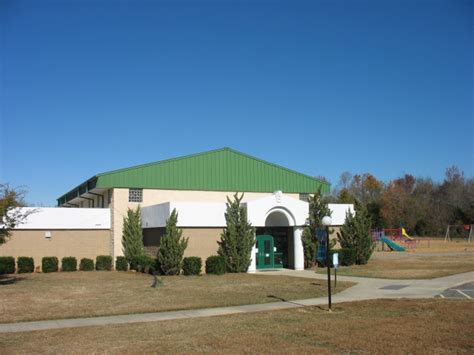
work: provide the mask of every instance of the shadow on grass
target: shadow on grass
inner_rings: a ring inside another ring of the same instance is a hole
[[[16,283],[22,281],[26,279],[26,277],[22,277],[11,275],[0,275],[0,286],[3,285],[15,284]]]
[[[295,302],[290,300],[288,300],[284,298],[273,295],[269,295],[266,297],[270,298],[283,302],[296,305],[298,306],[302,306],[304,307],[306,305],[299,303]]]

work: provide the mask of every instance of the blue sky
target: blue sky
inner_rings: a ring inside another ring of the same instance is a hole
[[[48,1],[1,0],[0,5],[1,43],[0,111],[1,115],[0,181],[28,187],[27,199],[31,204],[54,205],[57,197],[96,173],[129,166],[227,146],[310,175],[324,175],[335,185],[342,171],[357,173],[369,172],[384,180],[393,179],[405,173],[442,180],[446,166],[457,165],[469,176],[474,175],[473,80],[473,1],[196,1]]]

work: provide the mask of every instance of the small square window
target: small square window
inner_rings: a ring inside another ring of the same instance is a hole
[[[129,191],[129,202],[142,202],[142,196],[143,194],[142,189],[134,188],[130,188]]]
[[[299,195],[299,199],[302,201],[307,202],[309,201],[309,194],[307,193],[300,193]]]

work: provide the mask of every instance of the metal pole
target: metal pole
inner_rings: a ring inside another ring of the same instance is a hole
[[[336,289],[337,285],[337,268],[336,267],[334,268],[335,272],[335,284],[334,286]]]
[[[327,252],[326,250],[327,255],[326,259],[327,267],[328,295],[328,305],[329,311],[332,311],[331,306],[332,308],[331,295],[331,290],[330,271],[330,257],[329,238],[329,228],[330,227],[326,226],[326,244]]]

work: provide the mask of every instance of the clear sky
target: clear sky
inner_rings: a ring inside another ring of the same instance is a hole
[[[468,176],[474,175],[473,80],[473,1],[379,1],[270,1],[105,1],[0,0],[1,47],[1,83],[0,181],[29,187],[27,199],[32,204],[55,205],[55,199],[96,173],[129,166],[227,146],[310,175],[324,175],[335,185],[342,171],[357,173],[369,172],[384,180],[393,179],[405,173],[442,180],[446,167],[457,164]]]

